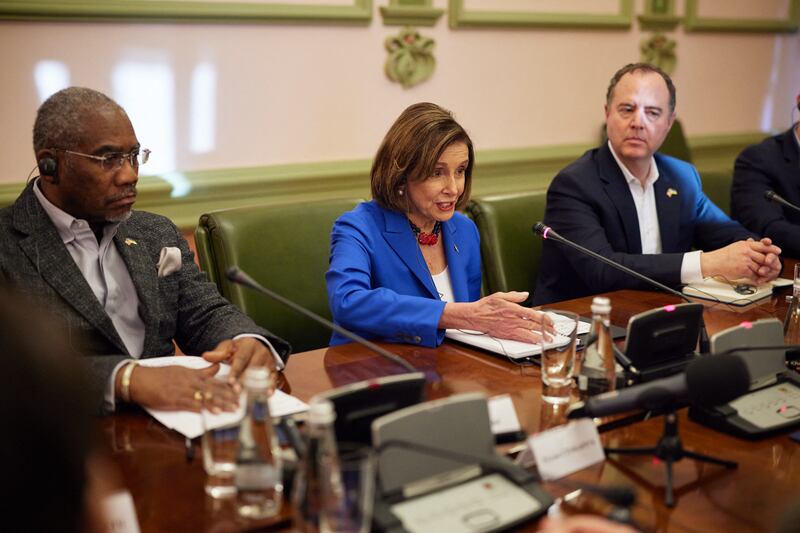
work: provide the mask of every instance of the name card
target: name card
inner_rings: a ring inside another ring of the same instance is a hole
[[[590,418],[583,418],[563,426],[559,426],[538,434],[530,436],[528,440],[528,445],[535,459],[540,476],[545,480],[552,480],[560,478],[597,463],[603,461],[605,457],[596,426]]]
[[[126,491],[121,491],[105,497],[101,502],[101,506],[105,521],[105,531],[113,533],[140,533],[134,502],[130,492]]]

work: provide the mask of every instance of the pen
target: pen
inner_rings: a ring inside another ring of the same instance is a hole
[[[189,437],[186,437],[185,440],[186,455],[186,459],[187,463],[192,463],[194,456],[194,449],[192,441]]]

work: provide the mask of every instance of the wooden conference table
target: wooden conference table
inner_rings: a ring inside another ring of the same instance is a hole
[[[559,497],[571,492],[578,483],[634,486],[637,494],[633,517],[648,531],[772,531],[783,512],[791,505],[800,505],[800,445],[785,434],[753,442],[722,434],[689,421],[684,408],[680,414],[680,433],[685,448],[739,462],[736,471],[683,458],[674,468],[676,507],[669,509],[664,504],[664,467],[650,458],[616,456],[560,481],[544,484],[545,489]],[[197,441],[194,461],[187,462],[183,438],[143,413],[126,413],[104,418],[101,423],[112,454],[135,501],[142,532],[204,531],[217,532],[256,529],[284,529],[290,525],[287,505],[277,520],[254,523],[239,522],[230,501],[215,501],[205,496],[203,468]],[[427,375],[429,399],[478,390],[489,396],[510,393],[526,433],[535,433],[563,423],[565,409],[552,407],[540,400],[541,384],[538,368],[521,368],[505,360],[446,341],[438,350],[405,345],[383,345]],[[403,372],[395,365],[356,345],[346,345],[292,355],[283,374],[282,389],[306,401],[318,392],[378,376]],[[707,304],[704,315],[710,334],[747,320],[785,315],[787,288],[767,299],[743,308]],[[613,324],[624,326],[633,314],[681,300],[662,293],[633,291],[610,292]],[[654,446],[663,431],[661,416],[601,434],[604,446]],[[591,298],[582,298],[552,306],[588,316]],[[585,497],[584,505],[591,506],[596,503]],[[536,530],[535,523],[522,529]]]

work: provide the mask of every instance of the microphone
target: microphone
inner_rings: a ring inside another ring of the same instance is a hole
[[[764,192],[764,197],[769,201],[789,208],[797,212],[800,212],[800,208],[794,204],[789,202],[779,195],[772,190],[768,190]]]
[[[584,254],[594,258],[606,264],[659,288],[664,291],[674,295],[689,303],[694,303],[685,294],[648,277],[621,264],[578,244],[563,237],[550,227],[539,221],[532,227],[532,231],[546,240],[552,240],[568,246]],[[700,335],[699,346],[701,354],[707,354],[710,350],[710,343],[705,323],[701,316],[700,325]]]
[[[700,358],[694,361],[687,367],[686,372],[647,383],[598,395],[583,402],[579,402],[570,407],[566,417],[570,419],[585,417],[602,417],[629,411],[637,408],[651,411],[678,404],[686,401],[703,406],[713,406],[725,403],[741,396],[749,390],[750,376],[745,362],[740,358],[733,355],[714,355]]]
[[[257,291],[283,304],[298,313],[342,335],[400,366],[410,373],[417,373],[416,369],[405,360],[356,334],[326,319],[290,300],[262,286],[247,274],[236,266],[232,266],[225,270],[226,278],[232,282]]]

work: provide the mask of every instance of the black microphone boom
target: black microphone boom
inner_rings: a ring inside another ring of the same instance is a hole
[[[234,283],[247,287],[263,294],[283,304],[293,310],[365,347],[400,366],[409,372],[416,373],[416,369],[403,359],[356,334],[326,319],[290,300],[262,286],[243,271],[236,266],[230,266],[225,272],[227,279]]]
[[[749,390],[750,378],[746,363],[739,357],[732,355],[712,355],[695,360],[687,367],[686,372],[651,382],[591,397],[584,403],[578,402],[570,408],[567,417],[571,419],[585,417],[602,417],[638,409],[651,410],[677,407],[685,401],[704,406],[714,406],[728,402],[744,394]]]
[[[694,303],[685,294],[644,275],[606,257],[578,244],[563,237],[550,227],[539,221],[532,227],[532,231],[546,240],[552,240],[558,242],[596,259],[610,266],[637,278],[664,291],[676,296],[689,303]],[[700,326],[700,353],[705,354],[709,352],[710,348],[710,344],[708,335],[704,320],[701,317]]]
[[[794,204],[789,202],[775,192],[771,190],[766,190],[764,196],[768,201],[790,208],[795,211],[800,212],[800,208]]]

